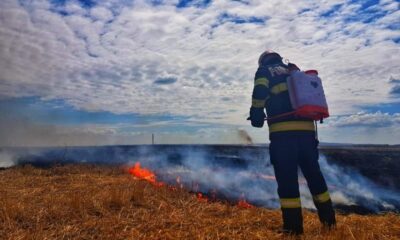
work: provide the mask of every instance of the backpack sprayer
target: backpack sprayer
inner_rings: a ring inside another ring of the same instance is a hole
[[[306,118],[311,119],[315,121],[319,120],[322,124],[324,118],[329,117],[328,107],[321,79],[318,75],[318,70],[310,70],[304,71],[296,70],[292,70],[289,77],[287,79],[287,85],[291,104],[294,111],[289,112],[278,115],[271,117],[265,119],[270,120],[279,118],[284,116],[293,115]]]
[[[296,65],[296,69],[290,71],[290,75],[287,79],[287,86],[289,94],[291,104],[294,111],[289,112],[270,117],[265,118],[265,120],[269,120],[278,119],[282,117],[292,115],[300,117],[306,118],[323,123],[323,119],[329,117],[328,107],[321,79],[318,75],[318,70],[312,70],[300,71]],[[318,137],[317,122],[315,128],[316,134],[315,136],[318,141]]]
[[[288,80],[288,88],[294,90],[289,90],[290,97],[292,105],[296,111],[297,115],[321,121],[325,118],[329,117],[328,107],[321,79],[318,75],[318,70],[308,70],[304,72],[298,71],[293,71],[290,78]]]

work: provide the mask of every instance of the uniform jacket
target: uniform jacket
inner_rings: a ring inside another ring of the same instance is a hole
[[[282,62],[281,58],[273,58],[269,61],[264,63],[258,68],[254,78],[254,87],[252,95],[252,105],[250,115],[251,120],[260,123],[264,121],[264,109],[266,109],[268,119],[267,121],[269,126],[278,123],[292,122],[291,125],[293,130],[314,130],[311,127],[312,120],[305,118],[298,117],[293,114],[279,117],[282,114],[294,111],[291,104],[288,90],[286,80],[290,75],[288,66]],[[307,122],[305,126],[303,123]],[[299,124],[304,126],[302,128]]]

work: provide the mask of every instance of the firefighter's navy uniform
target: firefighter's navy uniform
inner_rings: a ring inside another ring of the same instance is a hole
[[[282,62],[282,58],[276,53],[268,53],[261,57],[259,63],[259,67],[255,75],[254,86],[252,97],[252,106],[250,110],[250,119],[254,127],[262,127],[266,116],[263,109],[266,108],[268,120],[270,143],[269,149],[271,162],[274,168],[276,178],[278,185],[278,192],[282,212],[284,232],[299,234],[303,233],[303,223],[300,197],[298,181],[298,168],[299,166],[306,180],[318,212],[319,218],[323,225],[330,227],[335,226],[335,215],[325,180],[320,170],[318,161],[319,155],[317,147],[319,142],[316,138],[315,126],[312,120],[297,117],[292,114],[286,115],[285,114],[293,111],[291,104],[286,82],[289,72],[290,67],[298,68],[293,64],[286,65]]]

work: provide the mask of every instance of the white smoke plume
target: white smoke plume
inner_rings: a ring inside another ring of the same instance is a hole
[[[190,190],[206,193],[216,192],[230,199],[238,199],[245,198],[251,203],[270,208],[275,208],[279,207],[277,192],[277,186],[272,165],[271,166],[268,158],[261,159],[251,155],[250,151],[233,155],[213,158],[209,152],[200,150],[193,150],[183,152],[171,162],[166,155],[149,155],[144,152],[147,157],[135,159],[157,172],[161,179],[173,185],[179,176],[179,182],[188,188],[197,188]],[[353,170],[349,170],[333,164],[329,164],[323,155],[319,159],[321,168],[326,180],[334,205],[360,208],[364,211],[375,212],[400,209],[400,193],[387,189],[374,183]],[[299,172],[299,181],[302,203],[303,207],[311,209],[315,208],[304,177]]]
[[[0,168],[8,168],[13,166],[17,164],[16,160],[16,156],[10,152],[6,151],[2,151],[0,148]]]
[[[242,129],[238,129],[238,133],[239,139],[245,143],[246,144],[253,144],[253,141],[251,137],[246,130]]]
[[[138,161],[144,167],[155,171],[158,179],[172,185],[178,185],[177,180],[189,191],[200,192],[210,195],[216,194],[219,199],[234,201],[244,199],[255,205],[270,208],[278,208],[279,204],[277,192],[277,186],[272,165],[269,160],[267,148],[248,146],[234,146],[164,145],[146,145],[142,146],[118,146],[54,148],[26,150],[17,154],[10,151],[0,151],[1,164],[6,167],[11,166],[15,163],[29,163],[41,165],[64,162],[82,162],[132,165]],[[335,206],[350,211],[361,209],[363,213],[375,213],[383,211],[400,211],[400,193],[396,190],[391,190],[376,184],[355,171],[330,163],[321,155],[319,162],[324,175]],[[305,180],[303,176],[299,173],[299,181],[302,203],[303,207],[313,209],[314,205]]]

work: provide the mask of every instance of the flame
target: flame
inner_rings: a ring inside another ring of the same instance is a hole
[[[276,180],[275,176],[268,175],[262,174],[257,174],[256,176],[263,179],[268,180]]]
[[[129,171],[130,174],[139,179],[141,179],[149,182],[156,186],[162,187],[164,184],[163,182],[157,182],[156,177],[156,175],[150,170],[145,168],[141,168],[140,162],[136,162],[134,166],[135,167],[130,168]]]
[[[160,187],[165,186],[165,183],[157,181],[155,173],[148,169],[142,168],[140,162],[136,162],[133,167],[129,168],[128,172],[136,178],[149,182],[155,186]],[[201,202],[206,202],[213,201],[217,200],[217,192],[215,189],[208,192],[207,196],[200,192],[196,194],[197,199]],[[243,193],[240,199],[236,205],[243,208],[253,208],[254,206],[248,203],[245,199]],[[176,179],[177,186],[167,186],[170,190],[174,191],[178,190],[178,187],[182,189],[184,188],[180,175]],[[192,183],[192,188],[198,191],[199,187],[198,183]]]
[[[245,198],[245,194],[243,193],[242,192],[240,199],[237,204],[238,207],[250,209],[248,208],[254,208],[254,206],[248,203]]]
[[[197,199],[202,202],[208,202],[209,198],[208,200],[208,197],[205,196],[201,193],[197,193]]]
[[[237,205],[238,207],[247,208],[254,208],[254,206],[250,204],[245,200],[243,199],[244,200],[240,200]]]

